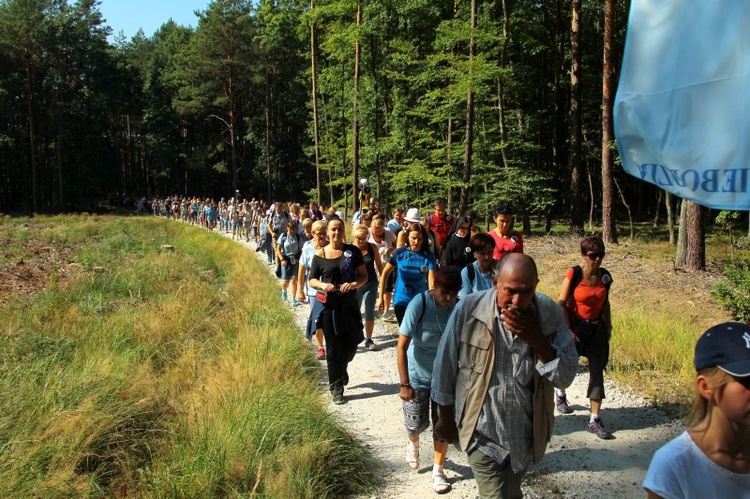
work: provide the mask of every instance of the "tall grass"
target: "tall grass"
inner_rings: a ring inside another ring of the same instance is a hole
[[[318,365],[278,298],[274,282],[254,256],[225,238],[180,224],[149,218],[110,218],[83,216],[25,220],[26,228],[6,219],[0,226],[0,236],[18,251],[33,242],[70,248],[72,262],[61,262],[68,278],[51,279],[44,292],[30,297],[17,297],[0,307],[0,484],[6,497],[65,497],[87,495],[195,497],[245,495],[264,497],[329,497],[361,492],[374,484],[374,477],[365,470],[369,460],[361,446],[328,414],[317,385]],[[173,245],[174,252],[161,249],[164,244]]]
[[[610,367],[616,376],[643,395],[649,396],[656,404],[685,402],[692,395],[695,376],[693,361],[695,344],[702,331],[697,331],[696,326],[684,317],[675,316],[665,309],[647,309],[641,306],[631,306],[619,310],[613,316],[613,333],[611,341]]]

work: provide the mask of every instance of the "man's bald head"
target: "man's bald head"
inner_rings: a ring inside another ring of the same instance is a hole
[[[504,256],[495,268],[495,289],[497,293],[497,299],[498,307],[502,310],[511,306],[524,312],[532,302],[539,278],[534,260],[529,256],[518,253],[509,253]]]
[[[527,255],[519,253],[508,253],[502,258],[494,268],[494,276],[499,279],[504,270],[514,275],[516,274],[527,275],[537,281],[538,279],[538,273],[536,265],[533,259]]]

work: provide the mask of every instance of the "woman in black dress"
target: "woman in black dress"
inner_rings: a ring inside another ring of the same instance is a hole
[[[327,229],[330,244],[315,252],[311,266],[309,285],[317,290],[316,301],[317,310],[313,309],[313,316],[317,317],[317,327],[323,329],[327,348],[326,358],[330,388],[334,404],[345,404],[344,387],[350,379],[347,370],[348,364],[354,357],[358,345],[364,338],[363,329],[356,290],[367,282],[367,272],[361,252],[356,246],[345,243],[345,225],[341,219],[335,216],[328,220]]]

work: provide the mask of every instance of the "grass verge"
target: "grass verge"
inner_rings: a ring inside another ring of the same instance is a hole
[[[0,310],[0,483],[7,497],[93,495],[160,497],[254,496],[261,497],[333,497],[361,492],[375,485],[364,450],[327,411],[317,386],[318,365],[278,298],[274,281],[259,262],[244,249],[223,237],[173,222],[149,218],[84,216],[5,220],[0,225],[5,260],[18,267],[47,265],[43,292],[8,297]],[[49,246],[65,258],[34,260]]]

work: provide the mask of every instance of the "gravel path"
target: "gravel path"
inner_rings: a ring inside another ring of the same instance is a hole
[[[607,398],[603,403],[602,418],[614,438],[602,441],[586,431],[588,416],[588,401],[585,397],[588,377],[585,368],[581,367],[572,386],[566,391],[574,413],[556,417],[554,436],[541,463],[534,465],[528,470],[523,486],[524,496],[534,498],[557,497],[579,498],[604,497],[645,497],[641,484],[652,455],[656,450],[683,430],[682,426],[652,407],[649,399],[617,386],[605,379]],[[423,434],[420,444],[421,463],[418,470],[412,470],[405,463],[406,434],[403,425],[395,352],[397,325],[377,319],[373,338],[380,349],[371,353],[361,345],[349,369],[350,381],[345,394],[349,403],[339,406],[330,404],[330,409],[370,450],[381,466],[375,472],[382,475],[383,487],[363,498],[417,498],[434,496],[431,480],[432,456],[431,428]],[[445,469],[453,490],[446,495],[455,498],[477,498],[477,488],[465,455],[451,446],[448,452]],[[298,324],[303,331],[309,309],[306,304],[293,309]],[[327,393],[327,379],[324,372],[320,382],[321,390]],[[265,263],[265,255],[253,252]],[[240,243],[254,250],[254,244]]]

